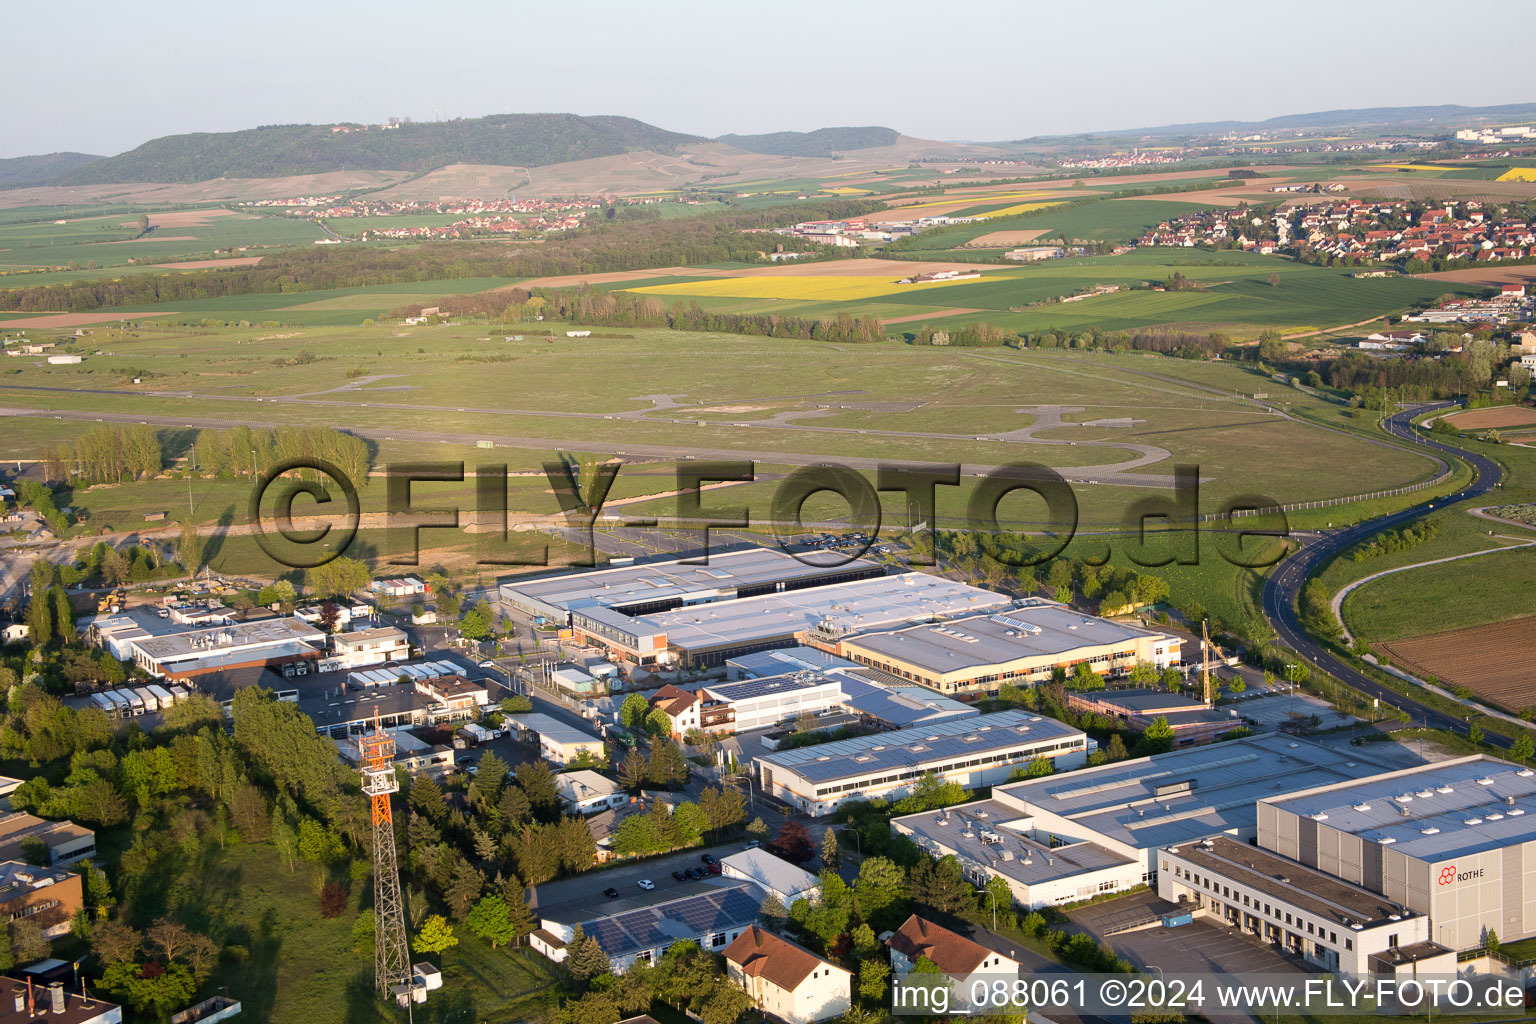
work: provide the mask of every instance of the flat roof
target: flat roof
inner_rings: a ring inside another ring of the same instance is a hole
[[[1413,916],[1414,911],[1383,896],[1264,849],[1225,837],[1215,837],[1204,841],[1171,848],[1167,851],[1198,867],[1202,867],[1317,916],[1347,926],[1357,923],[1367,926],[1389,922],[1393,914],[1399,917]]]
[[[1379,774],[1372,777],[1304,791],[1265,801],[1290,813],[1311,818],[1374,843],[1391,845],[1394,851],[1426,861],[1447,859],[1524,843],[1536,838],[1536,771],[1491,757],[1475,754],[1468,757]]]
[[[376,667],[348,672],[348,681],[363,685],[387,685],[397,683],[402,676],[412,680],[427,680],[456,675],[468,678],[471,671],[452,659],[440,658],[435,660],[420,662],[392,662],[386,667]]]
[[[1004,711],[969,719],[945,721],[762,755],[757,760],[772,767],[792,771],[815,784],[962,756],[971,756],[1030,743],[1085,737],[1083,732],[1056,720],[1019,711]]]
[[[928,622],[982,609],[1006,608],[1013,601],[1005,595],[920,572],[910,572],[730,601],[709,603],[631,618],[610,612],[591,616],[639,635],[665,634],[669,645],[684,649],[707,649],[809,631],[825,621],[850,634],[919,622]],[[578,609],[583,615],[592,614],[590,609]]]
[[[732,683],[708,684],[702,687],[703,691],[719,700],[727,702],[738,702],[791,693],[831,685],[839,685],[839,680],[808,669],[781,675],[753,678]]]
[[[397,684],[362,690],[341,690],[338,695],[308,697],[297,701],[299,709],[313,721],[318,729],[369,720],[375,716],[386,717],[427,709],[433,702],[432,698],[415,690],[414,686]]]
[[[1041,657],[1055,658],[1082,648],[1117,645],[1136,640],[1172,636],[1084,614],[1036,597],[1006,611],[955,619],[941,625],[920,626],[859,636],[851,642],[863,651],[886,656],[938,674]]]
[[[1078,824],[1088,835],[1098,835],[1142,850],[1173,845],[1228,831],[1247,830],[1256,827],[1258,801],[1314,787],[1359,779],[1380,773],[1386,767],[1351,748],[1347,753],[1303,740],[1268,733],[1191,748],[994,787],[994,797],[1000,794]]]
[[[211,670],[247,664],[254,658],[270,659],[300,657],[320,654],[319,649],[300,640],[295,639],[261,646],[212,648],[196,653],[196,668]],[[166,672],[177,672],[184,663],[183,659],[165,666]]]
[[[337,633],[333,638],[336,643],[356,643],[389,638],[404,638],[406,634],[397,627],[384,626],[353,631]]]
[[[1134,714],[1150,712],[1209,710],[1211,705],[1181,694],[1148,688],[1119,689],[1075,692],[1071,696],[1114,706]]]
[[[1051,848],[1028,837],[1008,823],[1025,820],[1018,808],[993,800],[985,800],[897,818],[892,822],[911,831],[916,836],[952,849],[962,865],[973,864],[1029,885],[1072,877],[1087,872],[1134,864],[1134,860],[1087,841]]]
[[[879,571],[879,564],[862,558],[840,566],[820,566],[807,563],[775,548],[753,547],[746,549],[709,555],[707,564],[687,564],[680,558],[591,571],[509,581],[500,585],[499,592],[504,598],[520,597],[565,610],[587,605],[614,607],[679,598],[700,598],[723,592],[725,597],[740,588],[799,579],[811,579],[854,571]]]
[[[883,686],[857,679],[847,678],[841,680],[846,707],[899,728],[948,719],[976,717],[980,713],[977,707],[943,696],[932,690],[918,686]]]
[[[855,662],[815,648],[803,646],[797,646],[789,648],[751,653],[727,659],[726,665],[751,676],[769,676],[797,670],[825,671],[831,669],[856,669],[860,667]]]
[[[649,949],[668,947],[675,941],[741,928],[758,920],[761,901],[753,882],[713,879],[685,884],[606,903],[606,913],[591,918],[592,899],[541,913],[539,917],[564,924],[579,922],[587,935],[595,938],[610,959]]]
[[[521,728],[536,733],[542,737],[561,744],[578,743],[601,743],[600,739],[597,735],[564,722],[549,715],[538,713],[529,713],[510,716]]]
[[[134,640],[134,646],[150,658],[158,660],[208,654],[255,645],[266,646],[295,641],[313,643],[323,641],[326,635],[314,626],[295,617],[281,617],[250,622],[235,623]]]

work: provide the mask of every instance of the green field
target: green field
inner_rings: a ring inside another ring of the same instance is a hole
[[[679,456],[754,458],[765,467],[843,459],[928,461],[987,465],[1024,461],[1075,470],[1083,522],[1115,526],[1146,487],[1116,483],[1114,465],[1149,459],[1129,472],[1165,481],[1179,461],[1200,466],[1202,512],[1237,493],[1259,491],[1279,502],[1305,501],[1400,485],[1432,476],[1430,459],[1274,414],[1236,396],[1273,385],[1242,364],[1194,362],[1135,354],[863,346],[654,330],[627,330],[618,338],[505,341],[501,328],[470,324],[415,327],[104,329],[90,339],[112,355],[91,355],[78,367],[54,367],[23,359],[0,378],[0,406],[45,410],[48,418],[16,417],[4,454],[34,458],[48,441],[64,439],[99,418],[156,424],[171,458],[182,455],[198,424],[315,424],[355,430],[377,448],[376,464],[421,457],[503,462],[531,470],[560,450],[660,458],[662,471],[627,468],[615,488],[615,498],[663,493],[673,460]],[[129,530],[143,511],[181,512],[187,504],[186,481],[168,480],[82,491],[77,502],[102,524]],[[213,522],[226,507],[243,508],[240,483],[197,480],[192,487],[195,518]],[[511,508],[549,514],[558,509],[540,477],[514,477]],[[940,488],[941,515],[963,519],[967,488]],[[1298,391],[1287,396],[1294,410],[1330,411],[1336,407]],[[773,483],[739,488],[760,509],[767,508]],[[672,499],[656,498],[626,511],[665,514]],[[365,511],[383,500],[372,486],[364,490]],[[677,408],[657,407],[654,395],[670,395]]]
[[[315,909],[320,880],[316,867],[301,861],[293,872],[286,869],[271,844],[257,843],[201,851],[197,858],[175,855],[176,864],[157,864],[156,873],[165,875],[161,884],[135,894],[134,911],[146,922],[167,913],[223,939],[226,953],[207,985],[207,991],[225,991],[242,1002],[241,1020],[260,1022],[307,1021],[316,1024],[360,1024],[395,1020],[374,998],[371,956],[355,953],[350,939],[361,888],[355,883],[348,911],[333,919],[323,919]],[[514,1019],[536,1011],[553,996],[554,965],[526,949],[492,949],[461,926],[455,930],[459,945],[440,957],[445,981],[431,1019]],[[246,955],[228,955],[238,945]]]
[[[12,274],[0,278],[0,282],[16,287],[55,283],[92,276],[106,276],[109,269],[128,266],[130,260],[140,264],[172,261],[193,256],[208,256],[220,249],[261,251],[294,246],[306,246],[325,236],[314,222],[298,218],[216,210],[129,210],[105,214],[35,209],[7,211],[0,219],[0,269],[43,268],[52,271],[73,270],[69,277],[58,274]],[[137,221],[140,212],[147,214],[152,231],[140,238]],[[200,223],[183,223],[189,216]]]
[[[1447,282],[1409,278],[1354,279],[1346,269],[1318,267],[1260,254],[1170,249],[1145,249],[1117,256],[1052,260],[1031,267],[990,272],[983,279],[912,291],[894,291],[869,299],[837,302],[798,300],[793,279],[786,277],[783,298],[736,298],[686,295],[681,282],[644,282],[634,287],[665,283],[680,284],[665,300],[696,301],[705,309],[829,318],[843,312],[855,316],[904,317],[959,308],[979,311],[942,317],[942,327],[982,321],[1017,331],[1078,330],[1093,326],[1109,332],[1159,326],[1196,330],[1220,330],[1240,339],[1271,328],[1287,332],[1324,328],[1398,313],[1456,289]],[[1161,283],[1176,272],[1197,283],[1199,291],[1155,291],[1141,287],[1150,282]],[[1121,287],[1122,291],[1064,304],[1053,300],[1087,291],[1098,285]],[[896,324],[896,329],[915,333],[923,321]],[[835,262],[817,270],[835,277]],[[1462,288],[1464,294],[1480,293],[1480,288]]]
[[[1385,641],[1445,631],[1536,614],[1536,588],[1531,581],[1536,571],[1536,549],[1523,549],[1479,558],[1413,569],[1369,583],[1353,592],[1344,602],[1343,612],[1350,629],[1368,641]]]

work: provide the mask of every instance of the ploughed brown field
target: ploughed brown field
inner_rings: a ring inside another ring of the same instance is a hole
[[[1446,418],[1457,428],[1463,430],[1470,430],[1526,426],[1536,423],[1536,409],[1524,406],[1503,406],[1491,408],[1476,409],[1454,415]]]
[[[1420,677],[1435,675],[1448,686],[1466,685],[1479,697],[1514,713],[1527,706],[1536,706],[1536,669],[1529,657],[1532,632],[1536,627],[1536,615],[1507,621],[1394,641],[1380,645],[1396,664]]]

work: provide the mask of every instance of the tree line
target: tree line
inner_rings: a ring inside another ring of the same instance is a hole
[[[365,485],[372,465],[372,452],[367,442],[354,435],[331,428],[312,426],[283,426],[267,429],[242,425],[226,429],[206,429],[199,431],[194,448],[195,472],[221,479],[231,479],[258,471],[265,473],[278,464],[298,458],[323,460],[337,466],[357,485]]]
[[[670,308],[657,297],[632,292],[579,288],[575,289],[511,288],[491,292],[449,296],[426,303],[415,303],[393,310],[389,315],[396,318],[419,316],[422,309],[435,305],[452,311],[456,315],[483,316],[505,324],[554,320],[597,326],[659,328],[846,343],[865,343],[883,340],[886,334],[878,319],[841,314],[828,320],[769,314],[741,314],[704,310],[695,302],[673,304]]]
[[[114,483],[151,477],[159,473],[163,465],[162,445],[158,433],[152,426],[134,425],[94,426],[73,441],[46,445],[41,455],[43,478],[49,484],[60,483],[81,484]]]

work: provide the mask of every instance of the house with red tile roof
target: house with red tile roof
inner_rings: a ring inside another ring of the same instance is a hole
[[[771,1017],[793,1024],[812,1024],[838,1016],[847,1011],[851,1004],[852,973],[754,924],[741,933],[723,952],[729,979],[748,994],[760,1010]]]

